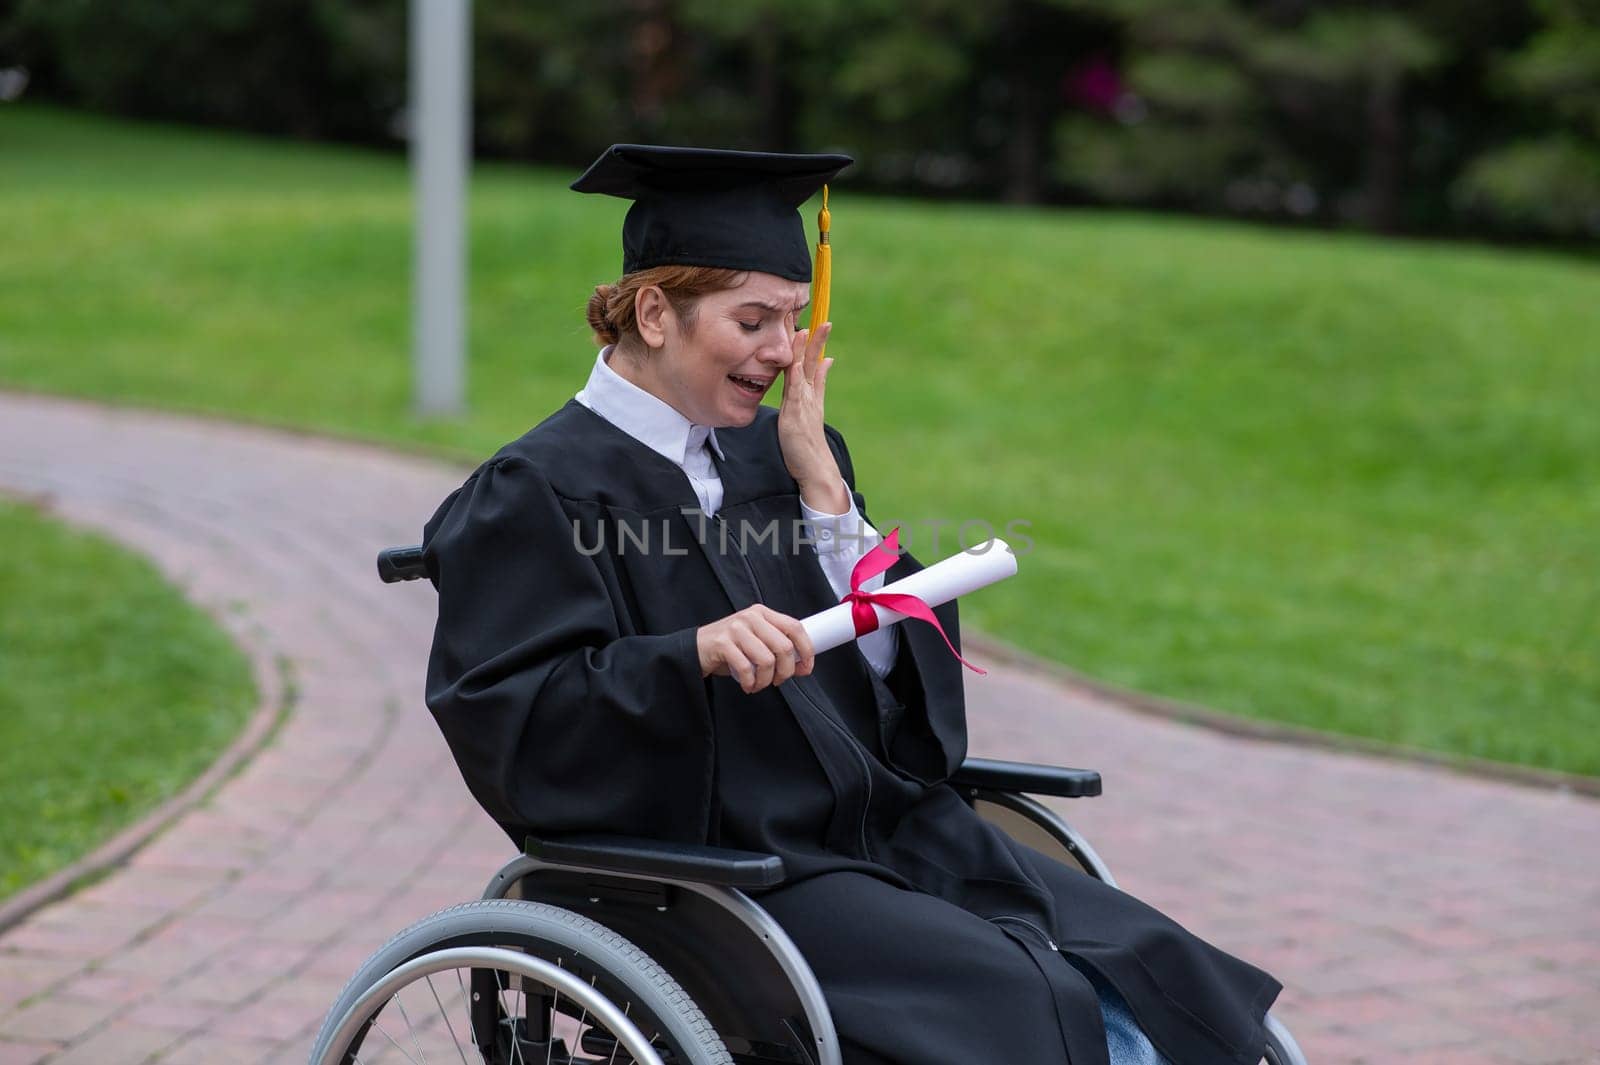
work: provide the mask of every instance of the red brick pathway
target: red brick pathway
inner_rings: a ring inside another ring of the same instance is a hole
[[[417,539],[421,522],[462,472],[423,460],[262,430],[0,394],[0,491],[46,497],[68,519],[102,529],[145,553],[235,630],[263,669],[285,662],[298,697],[283,729],[245,769],[111,876],[0,935],[0,1063],[301,1062],[328,1003],[365,954],[395,929],[436,908],[476,896],[509,847],[470,801],[418,696],[433,604],[426,586],[382,587],[372,573],[376,547]],[[1022,670],[998,668],[970,685],[974,753],[1100,767],[1108,779],[1105,798],[1066,805],[1130,889],[1219,943],[1271,969],[1288,986],[1279,1008],[1316,1064],[1600,1062],[1600,802],[1422,768],[1254,741],[1134,714]]]

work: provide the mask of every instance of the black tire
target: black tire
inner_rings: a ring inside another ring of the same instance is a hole
[[[733,1065],[729,1052],[703,1013],[669,974],[633,943],[602,925],[579,914],[542,903],[501,899],[470,902],[430,915],[394,936],[363,964],[334,1003],[314,1043],[309,1062],[317,1065],[331,1049],[328,1044],[348,1011],[367,990],[400,965],[425,954],[456,947],[494,946],[512,949],[560,964],[621,1006],[626,1002],[630,1019],[681,1065]],[[347,1062],[360,1046],[360,1034],[352,1046],[341,1048],[338,1060]]]

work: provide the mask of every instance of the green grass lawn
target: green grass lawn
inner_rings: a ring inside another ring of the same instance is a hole
[[[1035,546],[1017,578],[970,598],[963,611],[976,626],[1105,680],[1226,710],[1440,750],[1600,775],[1600,265],[1554,255],[1261,228],[1128,214],[909,203],[855,196],[845,184],[833,196],[836,270],[829,419],[846,431],[876,520],[905,522],[914,551],[933,555],[928,519],[1027,520]],[[618,273],[621,203],[564,191],[573,174],[482,165],[471,199],[471,417],[421,425],[408,414],[409,186],[401,158],[8,107],[0,117],[0,384],[240,416],[481,457],[571,396],[594,356],[581,313],[591,286]]]
[[[213,622],[168,586],[150,564],[94,536],[71,530],[24,507],[0,502],[0,748],[0,899],[72,860],[183,787],[213,761],[240,728],[256,701],[247,661]]]

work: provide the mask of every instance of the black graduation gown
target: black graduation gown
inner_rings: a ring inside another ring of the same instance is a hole
[[[1106,1050],[1094,991],[1081,966],[1117,988],[1157,1047],[1177,1065],[1239,1065],[1260,1060],[1263,1015],[1280,988],[1270,976],[1200,940],[1133,897],[1071,872],[986,825],[944,781],[966,755],[961,669],[930,625],[903,623],[897,661],[886,682],[875,675],[853,643],[818,656],[814,674],[747,696],[731,678],[701,678],[694,630],[756,601],[800,618],[836,602],[812,548],[800,540],[798,491],[784,466],[771,407],[742,429],[718,429],[724,504],[708,519],[679,467],[573,400],[481,466],[439,509],[424,529],[425,561],[439,592],[439,614],[427,679],[427,700],[475,797],[519,845],[527,835],[606,832],[727,846],[782,855],[791,879],[761,900],[813,961],[850,1061],[932,1065],[992,1060],[1018,1065],[1104,1065]],[[852,493],[855,479],[843,438],[829,426],[828,438]],[[935,610],[953,641],[959,641],[955,603]],[[891,581],[921,567],[908,553],[887,574]]]

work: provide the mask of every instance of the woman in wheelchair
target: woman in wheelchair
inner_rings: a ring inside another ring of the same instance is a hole
[[[877,542],[842,435],[822,420],[830,360],[820,354],[828,327],[796,332],[813,269],[799,207],[850,159],[624,146],[610,148],[572,187],[632,199],[623,229],[623,277],[594,291],[587,317],[602,347],[582,391],[526,434],[502,448],[443,503],[425,528],[424,559],[440,598],[426,697],[475,797],[512,838],[603,832],[779,854],[788,879],[758,898],[809,960],[829,1004],[846,1063],[1053,1065],[1166,1061],[1178,1065],[1240,1065],[1261,1059],[1264,1015],[1280,988],[1270,975],[1200,940],[1151,907],[1016,842],[983,821],[947,781],[967,753],[961,666],[933,625],[908,621],[816,655],[797,619],[839,602],[858,558]],[[935,609],[949,640],[960,640],[954,602]],[[921,567],[905,553],[885,576],[895,580]],[[761,400],[781,375],[779,407]]]

